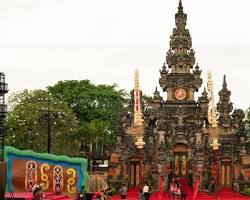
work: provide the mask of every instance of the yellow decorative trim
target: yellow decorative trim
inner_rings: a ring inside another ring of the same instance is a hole
[[[71,168],[69,168],[69,170],[68,168],[66,172],[68,176],[69,175],[72,175],[72,177],[67,180],[67,192],[71,194],[75,194],[77,192],[77,188],[74,186],[76,182],[76,173],[75,169]]]
[[[41,179],[43,182],[41,183],[43,191],[47,191],[49,188],[49,178],[47,174],[44,172],[47,171],[47,173],[50,169],[50,166],[46,163],[45,163],[41,165],[40,171],[41,175]]]
[[[179,174],[179,159],[178,155],[175,155],[175,175],[178,176]]]
[[[187,160],[185,155],[183,155],[182,158],[182,175],[185,176],[186,176],[186,170],[187,172],[186,168],[186,164]]]

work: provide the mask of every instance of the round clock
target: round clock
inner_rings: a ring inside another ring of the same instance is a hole
[[[179,100],[184,100],[186,97],[186,90],[181,88],[177,89],[175,91],[175,98]]]

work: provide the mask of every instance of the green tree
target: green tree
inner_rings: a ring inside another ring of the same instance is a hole
[[[97,120],[93,120],[89,123],[85,123],[82,127],[83,127],[83,131],[85,134],[85,138],[88,138],[89,142],[87,145],[91,152],[92,151],[102,151],[103,149],[104,142],[106,134],[105,135],[107,126],[106,123],[103,121]],[[100,145],[101,144],[103,145]]]
[[[36,90],[32,91],[24,90],[24,91],[12,94],[9,98],[9,103],[10,111],[7,116],[6,121],[7,132],[6,143],[20,149],[31,149],[40,152],[46,152],[47,150],[48,128],[51,132],[51,153],[73,155],[79,152],[79,146],[78,129],[79,127],[77,119],[73,111],[66,103],[51,96],[47,91],[41,90]]]
[[[105,138],[105,145],[111,144],[114,142],[115,130],[117,123],[117,119],[120,112],[124,107],[127,103],[127,93],[123,90],[119,90],[116,84],[110,85],[96,85],[92,84],[89,80],[69,80],[67,81],[61,81],[53,86],[48,87],[49,92],[55,97],[67,103],[73,110],[76,115],[78,120],[80,124],[80,134],[85,143],[89,144],[97,139],[92,139],[96,136],[95,129],[98,129],[98,144],[103,144]],[[87,145],[89,151],[92,146]],[[103,128],[99,128],[100,124],[102,124]],[[94,129],[90,128],[94,125]]]

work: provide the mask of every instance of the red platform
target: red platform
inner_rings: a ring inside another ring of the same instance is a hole
[[[245,196],[239,193],[234,192],[231,190],[221,190],[219,194],[216,194],[210,195],[207,193],[203,192],[199,192],[196,199],[195,200],[215,200],[213,199],[222,200],[250,200],[250,197]],[[15,199],[33,200],[32,199],[32,193],[13,193],[13,197],[10,193],[6,193],[5,198],[10,200]],[[42,199],[45,200],[76,200],[76,198],[70,197],[66,195],[56,195],[53,193],[45,193],[45,198]],[[159,192],[156,192],[151,195],[150,200],[172,200],[174,199],[170,198],[169,194],[166,192],[163,193],[162,197],[161,197]],[[137,189],[130,189],[127,193],[127,200],[139,200],[139,190]],[[185,200],[193,200],[195,199],[192,199],[192,189],[187,186],[186,187],[187,199]],[[119,194],[112,196],[112,200],[119,200],[121,199]]]

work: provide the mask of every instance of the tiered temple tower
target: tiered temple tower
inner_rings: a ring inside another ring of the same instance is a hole
[[[244,114],[242,110],[238,109],[234,110],[230,101],[230,96],[231,92],[227,89],[226,79],[224,76],[223,87],[219,94],[220,100],[217,105],[218,115],[218,126],[213,126],[209,117],[209,104],[211,99],[206,89],[202,89],[200,97],[196,100],[194,94],[199,91],[203,82],[201,78],[201,70],[199,66],[195,61],[195,54],[192,48],[192,41],[189,31],[186,27],[187,16],[183,11],[182,1],[180,0],[177,13],[175,15],[175,23],[176,25],[170,38],[170,47],[167,52],[166,59],[160,71],[160,76],[159,83],[164,93],[166,100],[160,94],[157,88],[156,88],[149,106],[144,109],[142,104],[143,118],[144,118],[143,127],[143,137],[145,144],[142,150],[142,170],[143,180],[148,182],[153,190],[158,190],[160,177],[167,177],[171,169],[175,177],[184,178],[195,179],[199,176],[202,183],[201,188],[206,188],[215,174],[220,177],[220,186],[227,188],[235,187],[239,189],[240,185],[247,180],[242,180],[242,174],[246,174],[247,170],[247,164],[250,164],[246,155],[244,135],[244,126],[243,122]],[[134,89],[131,93],[131,102],[127,112],[121,113],[120,121],[117,127],[117,144],[111,157],[111,163],[109,181],[117,186],[123,182],[129,184],[129,187],[139,187],[140,161],[138,157],[138,151],[135,146],[136,138],[135,129],[133,124],[134,110]],[[218,152],[219,158],[219,167],[217,175],[213,170],[213,150],[210,145],[213,139],[211,135],[211,130],[215,128],[217,133],[216,138],[220,144],[220,148]]]

